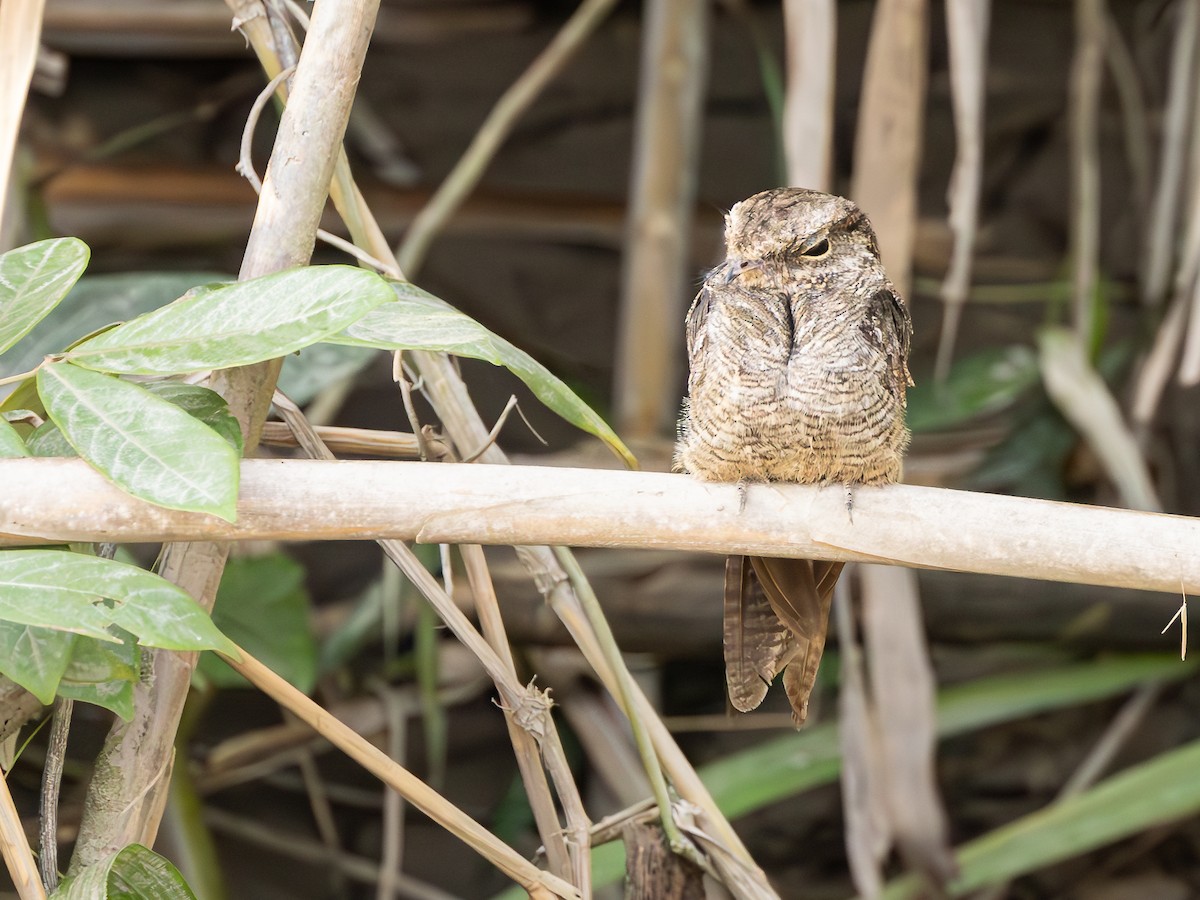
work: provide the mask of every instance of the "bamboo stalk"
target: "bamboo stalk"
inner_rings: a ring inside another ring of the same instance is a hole
[[[380,0],[337,4],[323,0],[314,9],[311,41],[305,45],[292,84],[291,102],[284,111],[239,276],[244,279],[308,263],[315,236]],[[72,874],[105,858],[112,850],[133,842],[152,846],[166,801],[174,750],[174,739],[195,662],[195,654],[160,652],[147,666],[154,676],[135,687],[135,717],[129,722],[117,723],[106,740],[91,784],[71,867]],[[248,451],[253,451],[270,403],[281,363],[280,359],[261,364],[216,372],[209,385],[223,395],[242,426]],[[171,545],[164,552],[160,572],[211,609],[228,553],[228,545],[203,540]]]
[[[82,461],[61,459],[0,459],[0,481],[7,486],[0,508],[0,545],[79,541],[398,539],[435,543],[534,545],[555,542],[576,546],[670,548],[704,552],[854,560],[1173,592],[1200,592],[1200,519],[1040,500],[907,485],[855,488],[851,511],[842,488],[779,484],[734,485],[701,482],[687,475],[583,469],[378,461],[244,460],[238,522],[155,507],[121,492]]]

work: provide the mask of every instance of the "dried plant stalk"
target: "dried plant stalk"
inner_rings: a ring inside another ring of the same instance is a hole
[[[783,8],[785,29],[787,80],[782,127],[789,183],[794,186],[832,192],[833,127],[834,121],[837,21],[835,0],[784,0]]]
[[[695,200],[702,102],[706,81],[709,4],[703,0],[651,0],[646,6],[628,225],[623,263],[614,400],[618,429],[628,438],[654,438],[673,426],[678,412],[678,389],[683,313],[692,273],[687,271],[688,247]]]
[[[1069,98],[1072,201],[1071,223],[1072,286],[1075,334],[1083,347],[1091,348],[1096,329],[1095,296],[1099,264],[1100,190],[1098,124],[1101,80],[1104,54],[1106,19],[1103,0],[1075,0],[1076,50],[1072,66]]]
[[[935,367],[935,379],[943,382],[949,373],[959,328],[970,285],[971,265],[978,225],[978,217],[983,168],[983,139],[987,43],[990,8],[990,0],[959,0],[946,5],[947,28],[950,50],[950,67],[956,143],[956,157],[948,191],[949,223],[953,236],[953,248],[949,266],[942,284],[943,320]]]
[[[452,804],[447,801],[352,729],[335,719],[311,699],[242,650],[242,660],[226,659],[227,663],[252,683],[353,758],[380,780],[392,787],[442,826],[465,842],[511,877],[534,897],[580,898],[579,891],[558,877],[541,871]]]

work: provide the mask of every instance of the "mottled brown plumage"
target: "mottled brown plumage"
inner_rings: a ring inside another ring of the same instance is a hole
[[[846,485],[896,482],[908,436],[904,421],[911,323],[908,311],[882,267],[874,233],[862,212],[849,200],[814,191],[786,188],[762,192],[734,206],[726,219],[726,260],[708,275],[686,318],[690,375],[676,455],[678,467],[706,480],[736,482],[773,481]],[[730,698],[736,709],[747,711],[759,706],[771,681],[781,671],[797,724],[803,721],[824,646],[832,591],[843,564],[824,561],[731,557],[726,568],[724,644]]]

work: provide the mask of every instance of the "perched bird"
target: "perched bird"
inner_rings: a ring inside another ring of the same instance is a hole
[[[874,233],[865,215],[849,200],[810,190],[783,188],[761,192],[735,205],[725,219],[726,260],[708,274],[688,313],[686,328],[690,373],[676,450],[676,466],[705,480],[741,483],[771,481],[845,485],[896,482],[909,435],[904,422],[911,329],[910,314],[882,267]],[[729,698],[741,712],[757,708],[780,670],[797,725],[804,721],[826,637],[833,588],[844,563],[813,560],[731,557],[725,566],[724,647]]]

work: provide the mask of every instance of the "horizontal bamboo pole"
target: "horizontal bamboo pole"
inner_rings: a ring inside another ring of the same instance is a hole
[[[0,459],[0,545],[97,540],[136,542],[199,540],[339,540],[392,538],[425,542],[670,548],[706,552],[856,560],[1172,592],[1200,593],[1200,519],[907,485],[846,489],[785,484],[713,484],[684,475],[563,468],[379,461],[253,460],[243,461],[238,523],[155,507],[123,493],[78,459]]]

